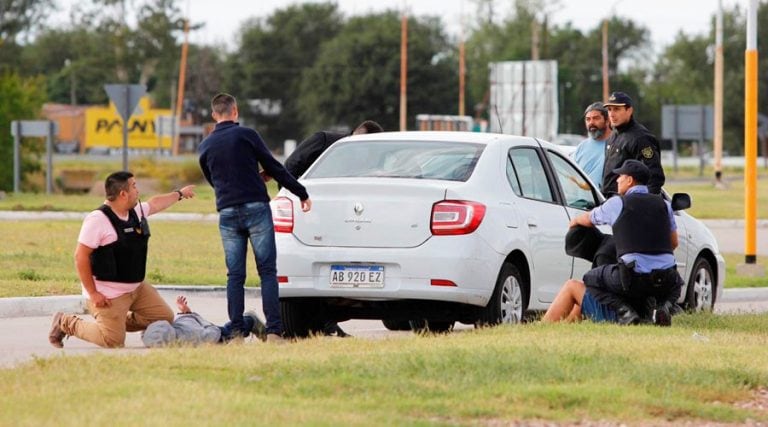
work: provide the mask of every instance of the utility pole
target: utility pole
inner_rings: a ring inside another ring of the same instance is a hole
[[[408,44],[407,37],[408,37],[407,32],[408,20],[405,8],[404,7],[401,18],[401,53],[400,98],[400,131],[407,131],[407,48]]]
[[[723,23],[722,0],[718,0],[718,10],[716,20],[716,36],[714,79],[714,135],[713,147],[714,155],[715,183],[716,189],[725,189],[725,185],[722,182],[722,168],[723,132],[723,80],[724,74],[723,51]]]
[[[186,68],[188,48],[189,18],[189,12],[187,12],[187,17],[184,21],[184,39],[182,47],[180,63],[179,76],[176,107],[174,111],[174,120],[176,124],[175,128],[178,130],[180,126],[181,113],[183,110],[183,106],[185,83]],[[172,136],[172,155],[174,156],[178,155],[179,137],[176,131]]]
[[[466,75],[465,62],[465,51],[464,28],[463,0],[460,6],[461,19],[461,24],[459,50],[459,95],[458,116],[465,116],[465,79]]]
[[[612,5],[608,16],[603,19],[602,28],[602,72],[603,94],[603,102],[607,102],[610,93],[609,82],[608,45],[608,31],[609,19],[615,15],[616,7],[622,0],[616,0]]]
[[[609,86],[608,59],[608,19],[607,17],[603,19],[602,30],[602,82],[603,102],[607,102],[610,93]]]

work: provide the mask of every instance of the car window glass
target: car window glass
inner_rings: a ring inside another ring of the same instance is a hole
[[[516,185],[510,178],[510,183],[515,191],[523,197],[550,202],[554,201],[549,183],[543,166],[537,152],[531,148],[514,148],[509,151],[508,157],[507,174],[509,179],[510,175],[510,166],[513,170],[512,174],[517,179]]]
[[[320,158],[305,178],[360,177],[378,177],[431,179],[457,181],[465,181],[469,179],[486,145],[470,143],[422,141],[348,141],[332,145],[324,157]]]
[[[593,188],[587,181],[583,174],[576,168],[556,153],[550,151],[549,154],[556,176],[564,195],[566,205],[578,209],[588,210],[597,206],[597,200]]]

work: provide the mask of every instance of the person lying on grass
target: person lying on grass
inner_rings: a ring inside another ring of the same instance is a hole
[[[142,336],[143,343],[148,347],[163,347],[171,345],[194,345],[220,343],[229,341],[237,336],[231,330],[231,321],[220,327],[205,319],[199,314],[192,311],[185,296],[177,296],[176,303],[178,313],[172,323],[162,320],[154,322],[147,327]],[[249,330],[260,339],[264,340],[266,336],[266,326],[253,311],[244,314],[245,323]]]

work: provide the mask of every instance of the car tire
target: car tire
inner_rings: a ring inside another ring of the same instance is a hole
[[[714,305],[715,286],[713,269],[709,261],[706,258],[698,257],[695,262],[688,283],[685,302],[686,308],[689,312],[711,311]]]
[[[383,319],[382,322],[386,329],[393,331],[407,331],[411,330],[410,322],[406,320],[395,320]]]
[[[447,333],[453,330],[455,321],[437,321],[422,319],[418,319],[409,321],[410,328],[416,334],[439,333]]]
[[[525,312],[527,307],[527,290],[520,273],[518,269],[514,264],[508,262],[503,264],[502,268],[496,283],[493,294],[487,306],[481,309],[479,317],[475,324],[476,327],[492,326],[500,324],[517,324],[523,321]]]
[[[323,324],[322,319],[316,317],[317,310],[314,304],[302,301],[281,301],[281,313],[284,335],[288,337],[295,337],[302,338],[307,337],[313,334],[322,332]]]

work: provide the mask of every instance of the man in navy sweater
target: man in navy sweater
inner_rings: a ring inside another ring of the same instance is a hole
[[[273,157],[256,130],[240,126],[237,122],[239,116],[235,97],[221,92],[211,100],[212,116],[217,123],[213,132],[203,141],[198,150],[200,155],[199,162],[206,179],[215,190],[216,206],[219,216],[219,228],[223,244],[227,269],[227,297],[228,313],[234,335],[248,336],[249,332],[243,319],[244,309],[244,284],[246,277],[247,243],[249,239],[254,252],[261,281],[263,308],[266,318],[267,341],[282,341],[282,332],[276,266],[276,248],[273,222],[269,203],[270,199],[263,179],[259,172],[259,164],[269,176],[300,198],[302,211],[307,212],[311,209],[311,201],[305,188]]]

